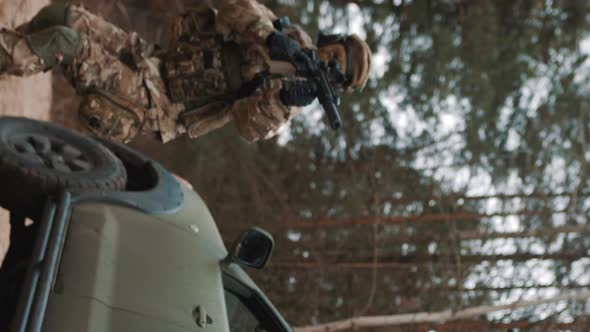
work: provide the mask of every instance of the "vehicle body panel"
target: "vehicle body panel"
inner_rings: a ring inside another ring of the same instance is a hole
[[[241,268],[245,266],[261,268],[271,254],[273,241],[271,235],[257,228],[246,230],[232,247],[236,250],[229,256],[211,214],[198,194],[181,184],[174,176],[153,160],[125,146],[108,142],[102,142],[115,156],[113,163],[125,167],[126,177],[120,172],[116,183],[104,183],[99,179],[81,177],[82,184],[71,188],[58,169],[48,170],[47,178],[31,180],[31,186],[25,186],[16,200],[10,191],[4,191],[0,197],[0,205],[10,208],[11,216],[16,243],[32,250],[9,250],[11,265],[1,271],[8,281],[0,292],[0,329],[15,332],[27,331],[34,332],[120,332],[124,331],[161,332],[203,331],[224,332],[243,330],[242,318],[247,318],[251,331],[291,332],[288,325],[260,290]],[[3,183],[15,177],[14,186],[29,182],[30,173],[18,171],[0,173]],[[24,126],[34,133],[34,128],[46,130],[50,125],[27,121]],[[32,227],[24,227],[27,215],[34,220]],[[56,184],[48,189],[45,180]],[[85,183],[96,180],[96,187]]]
[[[96,332],[149,331],[229,331],[224,299],[220,261],[228,255],[220,235],[208,210],[199,195],[183,187],[186,201],[181,210],[174,214],[147,214],[127,207],[98,203],[77,203],[72,209],[68,232],[54,289],[49,298],[43,331],[53,332],[88,331]],[[194,312],[197,307],[201,307],[209,318],[205,327],[199,327],[195,321]]]

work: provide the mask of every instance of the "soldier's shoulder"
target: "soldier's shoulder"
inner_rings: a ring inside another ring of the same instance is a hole
[[[303,48],[309,48],[307,49],[316,48],[311,37],[302,27],[296,24],[293,24],[285,28],[283,32],[288,36],[293,39],[297,41]]]
[[[182,14],[176,18],[174,25],[174,34],[178,39],[184,35],[189,35],[197,33],[211,32],[215,32],[215,23],[217,12],[211,7],[206,8],[190,8]]]

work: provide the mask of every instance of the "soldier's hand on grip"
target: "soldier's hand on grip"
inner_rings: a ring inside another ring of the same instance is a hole
[[[275,60],[280,60],[292,62],[295,58],[295,53],[302,51],[298,43],[281,32],[277,31],[273,31],[267,38],[266,41],[269,48],[269,53],[271,58]]]
[[[311,103],[317,97],[318,91],[318,87],[317,83],[313,80],[286,80],[284,85],[280,92],[280,98],[284,105],[289,106],[305,106]]]
[[[267,36],[267,44],[269,47],[269,54],[271,59],[276,60],[287,61],[294,65],[296,69],[296,74],[299,76],[309,76],[311,73],[308,68],[308,64],[306,63],[304,58],[306,55],[297,42],[281,32],[276,31]]]

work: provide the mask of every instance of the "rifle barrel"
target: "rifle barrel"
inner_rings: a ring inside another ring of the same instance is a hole
[[[335,130],[339,130],[342,126],[342,122],[336,105],[335,98],[336,98],[327,80],[322,73],[320,80],[320,92],[318,98],[324,110],[331,128]]]
[[[342,122],[337,107],[337,102],[338,98],[326,76],[325,71],[320,67],[318,59],[317,61],[315,50],[311,51],[311,57],[309,63],[312,67],[312,71],[317,80],[319,86],[318,99],[324,110],[331,128],[334,130],[339,130],[342,126]]]

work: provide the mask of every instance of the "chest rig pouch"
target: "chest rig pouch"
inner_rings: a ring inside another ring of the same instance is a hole
[[[162,57],[162,75],[166,83],[171,101],[175,103],[184,103],[189,110],[212,102],[216,102],[228,99],[230,95],[239,89],[241,85],[240,70],[240,63],[238,46],[233,43],[224,41],[222,35],[214,31],[214,24],[215,14],[212,10],[202,13],[190,12],[180,17],[175,25],[175,41],[171,46],[170,51]]]

